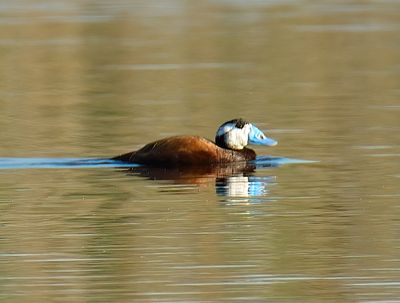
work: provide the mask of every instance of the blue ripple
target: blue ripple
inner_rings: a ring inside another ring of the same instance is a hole
[[[256,160],[252,161],[256,166],[257,168],[266,167],[275,167],[283,165],[292,164],[297,164],[314,163],[319,161],[306,160],[290,158],[273,156],[257,156]]]
[[[74,158],[18,158],[4,157],[0,159],[0,169],[20,169],[43,168],[93,168],[116,167],[136,167],[140,165],[129,163],[125,163],[120,161],[108,159],[96,159]]]
[[[91,168],[124,167],[137,167],[142,165],[131,163],[127,163],[115,160],[108,159],[68,158],[22,158],[0,157],[0,169],[30,169],[34,168],[39,169],[48,168]],[[300,163],[311,163],[317,161],[312,161],[269,156],[258,156],[256,160],[251,162],[256,165],[257,168],[268,167],[274,167],[287,164]]]

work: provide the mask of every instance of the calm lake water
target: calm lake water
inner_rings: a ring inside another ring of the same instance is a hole
[[[0,2],[0,302],[400,302],[400,1],[215,0],[115,1],[20,0]],[[213,139],[218,124],[236,117],[247,118],[280,142],[273,148],[256,147],[262,163],[253,168],[233,167],[222,170],[184,172],[134,170],[96,162],[95,158],[104,158],[137,149],[146,143],[169,135],[194,134]],[[70,165],[68,161],[89,161],[92,165]]]

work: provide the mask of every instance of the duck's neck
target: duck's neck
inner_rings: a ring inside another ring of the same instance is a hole
[[[227,162],[244,161],[256,160],[256,155],[255,151],[251,149],[246,147],[241,150],[235,150],[227,148],[222,147],[220,146],[222,150],[222,157],[220,158],[227,160]]]
[[[251,160],[255,160],[256,158],[256,152],[253,150],[249,148],[244,147],[242,150],[238,150],[235,152],[237,152],[244,156],[244,157],[247,161]]]

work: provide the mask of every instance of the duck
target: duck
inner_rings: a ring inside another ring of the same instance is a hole
[[[199,136],[181,135],[164,138],[147,144],[138,150],[122,154],[112,158],[112,160],[145,165],[155,167],[171,167],[196,166],[222,164],[255,160],[256,158],[256,152],[246,146],[250,144],[256,145],[273,146],[277,145],[277,141],[268,137],[258,128],[253,124],[241,118],[229,120],[218,127],[215,137],[215,142]]]

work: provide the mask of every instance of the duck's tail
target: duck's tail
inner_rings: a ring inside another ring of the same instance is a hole
[[[118,156],[110,158],[112,159],[110,160],[115,160],[120,161],[132,163],[133,162],[134,156],[136,152],[131,152],[123,154],[122,154]]]

